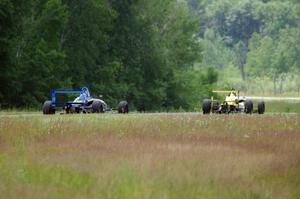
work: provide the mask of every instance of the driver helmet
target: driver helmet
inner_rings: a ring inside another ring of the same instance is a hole
[[[82,89],[82,93],[87,97],[90,97],[90,93],[87,87],[83,87]]]

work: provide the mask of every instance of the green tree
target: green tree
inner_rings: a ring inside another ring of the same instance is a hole
[[[291,29],[285,29],[280,31],[279,38],[275,40],[268,36],[263,37],[257,34],[252,37],[250,51],[248,54],[248,58],[247,67],[248,72],[252,77],[255,76],[265,77],[266,76],[272,79],[274,87],[274,93],[283,93],[283,84],[289,71],[298,71],[300,64],[298,56],[300,51],[300,49],[297,44],[299,41],[300,37],[298,28],[293,28]]]
[[[273,1],[266,3],[261,3],[257,4],[257,8],[256,9],[255,14],[257,17],[261,22],[262,26],[260,32],[265,35],[271,36],[274,39],[278,37],[280,30],[286,28],[296,26],[298,19],[297,10],[297,6],[296,6],[292,3],[288,1],[276,1],[272,2]]]
[[[215,81],[206,81],[213,76],[205,77],[211,73],[206,74],[194,70],[193,63],[201,61],[201,51],[198,33],[199,18],[189,8],[187,2],[174,0],[161,1],[157,0],[150,1],[142,0],[88,0],[84,1],[58,0],[29,0],[25,2],[20,0],[2,0],[0,6],[1,25],[0,34],[1,82],[0,99],[1,105],[5,101],[12,106],[38,106],[45,100],[49,98],[49,90],[57,88],[79,88],[87,85],[95,95],[102,93],[109,104],[113,104],[122,99],[126,99],[135,107],[142,105],[151,110],[159,109],[160,105],[168,103],[168,107],[172,107],[189,109],[199,96],[207,93],[208,85]],[[200,93],[191,91],[197,87],[203,89]],[[220,37],[220,51],[222,51],[222,41]]]
[[[0,67],[0,82],[1,80],[0,89],[0,102],[4,102],[9,84],[10,78],[8,72],[10,65],[9,53],[10,35],[13,29],[13,5],[10,0],[3,1],[0,1]]]
[[[49,92],[52,88],[59,87],[69,83],[68,79],[64,76],[68,66],[64,63],[65,54],[61,46],[61,35],[68,18],[68,13],[65,7],[60,0],[48,0],[43,6],[43,10],[34,10],[23,22],[26,28],[16,41],[18,41],[17,56],[16,65],[15,69],[18,73],[15,80],[19,87],[16,94],[20,96],[11,103],[20,106],[25,105],[30,106],[37,106],[49,96]],[[38,2],[34,5],[38,6]]]
[[[204,35],[204,38],[200,40],[202,45],[203,50],[202,54],[203,58],[202,64],[201,65],[205,67],[212,67],[219,70],[223,70],[225,68],[229,65],[230,65],[234,58],[234,53],[231,49],[227,47],[225,42],[223,38],[217,33],[216,33],[211,29],[207,29]]]

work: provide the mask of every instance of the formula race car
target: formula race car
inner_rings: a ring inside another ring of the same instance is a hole
[[[62,108],[67,114],[72,113],[102,113],[110,111],[110,109],[106,103],[101,99],[91,97],[90,94],[88,87],[84,87],[80,90],[52,90],[51,95],[51,101],[46,101],[43,105],[43,114],[55,114],[55,113],[58,108]],[[58,103],[56,94],[79,94],[79,96],[73,101],[63,102],[59,102]],[[127,113],[129,112],[128,105],[127,101],[122,101],[118,106],[119,113]]]
[[[220,103],[219,102],[218,100],[214,100],[213,97],[210,99],[205,99],[203,102],[202,106],[203,114],[218,113],[220,114],[225,113],[229,114],[230,113],[242,113],[251,114],[253,113],[264,114],[265,110],[265,102],[260,100],[257,104],[257,109],[254,110],[254,105],[252,100],[240,96],[240,90],[236,90],[232,89],[234,90],[214,91],[212,92],[215,93],[227,93],[227,96],[226,96],[224,101]]]

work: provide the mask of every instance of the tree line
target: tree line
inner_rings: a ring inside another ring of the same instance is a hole
[[[2,108],[17,107],[39,107],[45,100],[49,98],[51,89],[78,89],[84,86],[89,87],[93,95],[104,95],[104,100],[113,105],[122,99],[127,100],[133,108],[143,107],[149,110],[159,110],[180,109],[191,110],[198,104],[201,97],[208,95],[212,83],[216,82],[217,74],[213,69],[195,70],[193,66],[194,62],[201,62],[201,47],[198,36],[199,17],[192,13],[187,1],[166,0],[39,0],[0,0],[0,80],[0,103]]]
[[[200,66],[202,67],[209,66],[218,69],[220,79],[225,79],[222,83],[226,83],[226,79],[230,85],[235,86],[239,85],[245,90],[249,89],[252,83],[254,88],[262,93],[266,92],[270,89],[274,94],[283,93],[286,91],[293,91],[300,92],[300,83],[299,79],[300,65],[300,48],[299,44],[300,40],[300,0],[194,0],[189,0],[189,4],[195,14],[200,17],[199,30],[199,35],[203,49],[203,60]],[[231,77],[234,69],[239,71],[240,81],[235,81]],[[269,81],[272,86],[269,89],[267,86]]]
[[[199,109],[200,100],[210,96],[213,87],[224,88],[239,88],[249,92],[258,90],[263,93],[271,91],[276,94],[288,91],[300,91],[300,17],[300,0],[147,0],[0,0],[0,103],[2,108],[21,107],[39,107],[49,97],[51,89],[78,89],[84,86],[89,87],[94,96],[101,94],[112,107],[120,100],[127,100],[134,109],[144,107],[148,110],[168,110],[175,109],[192,110]]]

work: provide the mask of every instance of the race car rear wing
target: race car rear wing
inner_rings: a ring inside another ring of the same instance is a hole
[[[51,93],[51,103],[53,106],[57,106],[61,107],[75,104],[79,104],[85,106],[83,107],[87,106],[86,102],[57,102],[57,98],[56,95],[59,94],[81,94],[79,95],[83,94],[84,91],[82,90],[52,90]]]

